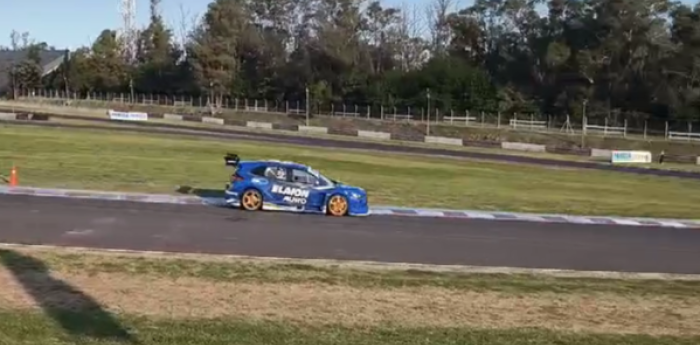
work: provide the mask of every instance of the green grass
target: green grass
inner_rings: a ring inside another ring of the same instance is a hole
[[[0,309],[0,344],[83,344],[87,345],[118,344],[227,344],[327,344],[331,345],[370,344],[479,344],[624,345],[698,344],[700,337],[687,335],[682,337],[608,334],[538,329],[504,328],[490,330],[465,327],[454,328],[438,327],[413,328],[392,324],[358,327],[277,321],[258,321],[252,318],[175,319],[164,316],[139,316],[110,312],[92,302],[85,302],[89,308],[67,307],[44,296],[43,311]],[[195,278],[221,282],[233,282],[338,284],[362,287],[389,289],[404,286],[438,286],[456,289],[521,293],[556,293],[552,298],[568,293],[589,293],[593,302],[597,293],[624,295],[654,294],[672,298],[685,297],[696,298],[700,292],[695,282],[556,278],[540,276],[513,276],[394,271],[375,271],[329,267],[323,268],[300,264],[288,264],[208,261],[176,258],[175,254],[166,258],[151,258],[105,254],[79,254],[30,249],[18,251],[2,251],[3,264],[16,275],[35,276],[40,272],[98,274],[104,279],[115,273],[126,273],[157,278],[166,277],[175,283],[178,278]],[[87,293],[76,290],[76,299],[89,300]],[[46,287],[46,294],[60,289]]]
[[[134,317],[106,318],[95,313],[60,312],[52,318],[40,313],[24,312],[0,312],[0,344],[15,345],[36,344],[48,345],[81,344],[87,345],[132,344],[149,345],[153,344],[174,345],[216,344],[227,345],[311,345],[391,345],[425,345],[430,344],[453,345],[666,345],[697,345],[700,341],[700,337],[656,337],[641,335],[616,335],[557,332],[535,329],[493,330],[481,330],[465,328],[404,328],[388,326],[384,327],[356,328],[336,326],[312,326],[270,322],[258,322],[230,319],[192,320],[162,320]]]
[[[40,269],[34,265],[39,262],[50,271],[80,273],[94,275],[102,273],[140,275],[171,279],[188,278],[202,279],[214,282],[261,283],[287,284],[292,283],[314,283],[362,288],[437,287],[468,291],[482,292],[487,291],[518,294],[545,293],[612,293],[622,295],[658,295],[684,297],[700,297],[700,281],[558,277],[545,275],[444,272],[409,269],[375,269],[314,265],[302,262],[274,263],[252,260],[202,260],[172,256],[166,259],[125,256],[44,252],[32,253],[30,257],[4,252],[5,265],[11,265],[22,271],[35,271]]]
[[[386,141],[355,137],[320,134],[312,134],[292,131],[256,129],[244,127],[237,127],[236,132],[268,133],[273,132],[284,136],[326,138],[336,140],[358,142],[369,142],[386,146],[393,146],[424,147],[444,149],[455,151],[497,154],[511,156],[529,157],[567,161],[588,162],[602,164],[609,164],[608,160],[593,157],[535,152],[528,152],[509,150],[497,148],[464,147],[442,144],[423,143],[406,141]],[[643,164],[632,163],[617,165],[622,166],[651,169],[677,171],[700,172],[700,165],[676,163],[666,163],[662,164],[656,163]],[[140,128],[135,125],[127,123],[102,123],[96,124],[89,116],[85,116],[85,120],[63,119],[52,120],[53,123],[62,123],[80,126],[93,126],[97,125],[106,129],[117,127],[122,128]],[[149,122],[156,123],[174,125],[183,129],[197,129],[201,130],[212,129],[222,129],[220,125],[215,124],[175,121],[160,119],[154,119]]]
[[[466,147],[406,141],[386,141],[347,136],[316,134],[310,134],[296,131],[274,130],[277,134],[290,136],[323,137],[337,140],[371,142],[392,146],[430,147],[461,151],[491,153],[495,153],[503,155],[520,156],[553,159],[564,161],[575,161],[592,162],[604,164],[610,162],[597,158],[582,156],[533,152],[527,152],[494,148]],[[56,118],[51,121],[75,124],[96,125],[90,121],[96,117],[105,118],[105,111],[92,108],[81,108],[56,106],[47,108],[40,104],[36,105],[19,103],[15,108],[30,111],[42,111],[75,116],[84,117],[85,120],[71,120]],[[631,164],[630,166],[661,170],[700,171],[700,166],[686,163],[668,163],[662,164],[655,163],[647,164]],[[149,122],[174,125],[184,128],[214,128],[221,129],[222,125],[203,123],[175,121],[160,119],[153,119]],[[252,117],[236,112],[233,117],[241,117],[245,120],[268,122],[286,122],[290,120],[280,115],[260,114],[256,113]],[[524,137],[515,138],[503,137],[504,141],[539,142],[527,136],[549,136],[537,133],[510,131]],[[696,150],[695,154],[700,155],[700,147],[694,147],[692,143],[671,143],[671,145],[678,144],[678,148]],[[121,123],[100,124],[105,127],[136,127],[132,125]],[[265,132],[271,132],[269,130],[238,127],[236,131]],[[572,136],[563,136],[570,141],[565,145],[578,144],[580,140]],[[614,138],[602,138],[592,137],[588,139],[594,142],[598,140],[621,140]],[[653,150],[652,148],[635,145],[634,149],[649,149],[656,153],[664,148]],[[482,140],[492,137],[487,134],[483,137],[471,138],[477,140]],[[439,126],[435,128],[451,130],[455,127],[445,126]],[[312,125],[329,126],[333,123],[313,123]],[[368,128],[372,130],[392,130],[385,128]],[[449,132],[454,136],[460,137],[460,132]],[[612,145],[611,148],[622,149],[625,147]],[[661,145],[665,142],[658,142],[653,145]],[[670,154],[676,151],[665,150]],[[478,128],[471,128],[475,130],[485,130]],[[336,119],[336,121],[349,121]],[[360,129],[368,129],[361,126]]]
[[[0,128],[0,170],[8,172],[13,161],[19,168],[20,184],[35,186],[174,193],[176,186],[187,185],[195,188],[220,190],[227,181],[230,171],[223,166],[222,156],[227,152],[238,152],[245,159],[271,158],[308,163],[331,177],[367,188],[372,204],[469,209],[607,215],[697,218],[697,205],[700,201],[700,194],[693,192],[700,187],[700,182],[696,181],[587,170],[560,169],[521,165],[344,150],[232,141],[221,141],[166,135],[109,132],[105,131],[5,126]]]
[[[498,128],[494,126],[476,127],[467,127],[443,123],[439,125],[431,125],[430,135],[463,138],[471,140],[488,140],[531,143],[562,147],[573,147],[581,144],[581,139],[579,135],[568,135],[560,132],[559,127],[547,132],[533,132],[514,130],[507,128]],[[700,155],[700,146],[696,143],[669,141],[665,139],[663,130],[659,128],[655,135],[651,135],[646,139],[642,136],[638,135],[625,138],[618,137],[589,135],[585,138],[584,145],[591,148],[626,150],[648,150],[654,153],[664,151],[668,154],[689,155]],[[349,126],[362,130],[375,130],[388,132],[399,129],[404,133],[411,133],[419,135],[426,133],[426,128],[425,124],[360,119],[349,119],[319,116],[312,119],[312,125],[323,126]],[[84,108],[113,108],[124,110],[164,113],[171,113],[188,114],[205,111],[206,109],[194,107],[183,107],[179,108],[166,106],[137,104],[127,104],[115,102],[72,100],[72,106]],[[279,113],[244,112],[227,109],[222,109],[222,117],[243,120],[282,123],[293,123],[302,124],[301,120],[291,118]],[[63,99],[24,98],[19,102],[7,102],[11,104],[33,103],[43,106],[62,106]],[[507,119],[502,119],[502,124],[506,123]],[[496,122],[493,117],[490,122]]]

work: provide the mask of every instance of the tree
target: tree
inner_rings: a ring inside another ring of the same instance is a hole
[[[197,85],[215,99],[216,104],[220,105],[224,96],[230,96],[240,83],[238,78],[240,65],[239,64],[238,48],[241,34],[244,30],[247,17],[242,2],[235,0],[217,0],[209,4],[208,9],[200,26],[193,32],[190,44],[188,48],[188,54],[193,67]]]
[[[182,43],[175,45],[172,33],[158,12],[159,0],[151,0],[151,20],[139,35],[138,60],[130,65],[120,59],[114,31],[105,30],[91,47],[78,50],[65,68],[63,84],[56,78],[51,83],[80,91],[123,92],[129,89],[129,80],[134,79],[137,92],[173,94],[208,95],[218,105],[228,97],[285,100],[302,100],[308,87],[315,102],[425,107],[427,88],[437,108],[481,111],[538,112],[561,118],[582,116],[582,105],[586,103],[588,117],[639,120],[652,119],[686,121],[700,118],[700,8],[663,0],[478,0],[459,9],[453,0],[432,0],[425,8],[397,8],[378,0],[216,0],[210,4],[197,26],[181,27]],[[14,71],[23,88],[36,85],[35,70],[29,62]],[[14,32],[11,36],[14,50],[36,43],[25,34]]]

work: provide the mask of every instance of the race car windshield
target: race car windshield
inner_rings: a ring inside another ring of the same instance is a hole
[[[337,183],[337,182],[333,180],[328,178],[320,173],[320,172],[315,170],[311,168],[307,168],[308,172],[314,176],[318,179],[321,185],[325,185],[327,184],[332,185]]]

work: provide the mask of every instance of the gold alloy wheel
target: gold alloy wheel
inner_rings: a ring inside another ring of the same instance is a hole
[[[348,209],[348,203],[345,197],[339,195],[335,195],[329,200],[328,205],[328,209],[331,215],[336,216],[344,216]]]
[[[244,193],[241,199],[241,204],[245,210],[253,211],[261,209],[262,203],[262,197],[260,193],[256,190],[251,189],[244,192]]]

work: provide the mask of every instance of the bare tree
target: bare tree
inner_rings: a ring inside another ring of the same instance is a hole
[[[402,7],[398,29],[399,43],[398,51],[401,68],[403,72],[419,66],[421,54],[425,48],[425,41],[423,38],[427,32],[426,27],[420,19],[420,9],[414,2],[410,5],[404,3]]]
[[[449,43],[449,39],[451,34],[448,20],[450,12],[454,5],[454,0],[432,0],[434,1],[428,4],[426,9],[427,21],[429,27],[430,43],[433,53],[439,55],[444,54]]]
[[[200,20],[200,16],[196,14],[191,14],[191,12],[184,7],[181,2],[179,5],[179,10],[180,16],[177,25],[172,25],[172,27],[177,27],[178,37],[176,40],[181,51],[183,55],[182,59],[186,58],[187,51],[186,47],[190,36],[196,29]]]
[[[12,50],[19,50],[20,48],[20,39],[21,34],[16,30],[12,30],[10,34],[10,48],[12,48]]]

